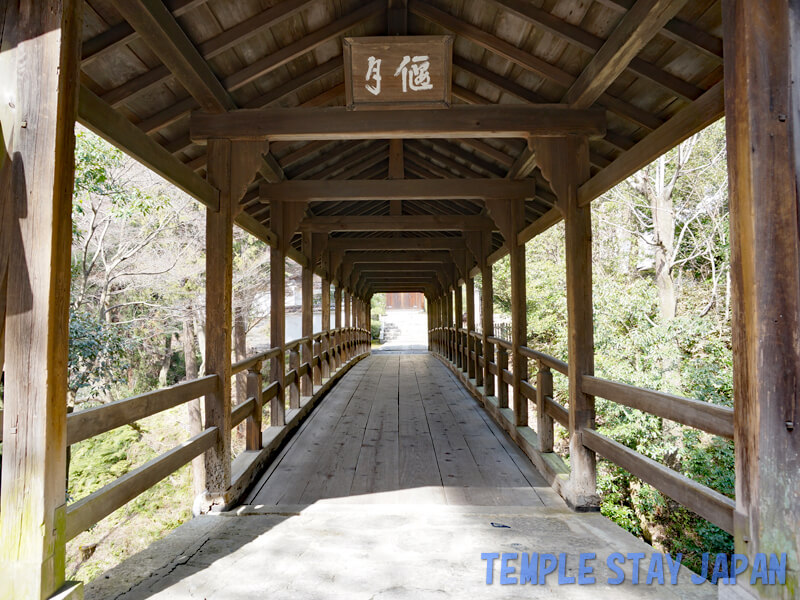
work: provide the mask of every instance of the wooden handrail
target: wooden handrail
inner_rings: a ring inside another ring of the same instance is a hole
[[[567,363],[547,354],[537,351],[523,345],[519,350],[522,355],[535,360],[539,361],[548,367],[566,375],[568,374],[568,365]]]
[[[280,349],[276,348],[272,348],[251,357],[248,357],[232,365],[232,374],[236,374],[249,369],[256,365],[259,362],[264,362],[276,357],[280,354]]]
[[[204,431],[182,444],[129,472],[84,498],[67,507],[66,539],[70,540],[171,474],[214,445],[220,432],[215,426]]]
[[[67,445],[71,445],[119,427],[126,425],[184,403],[212,392],[217,384],[218,375],[212,374],[192,381],[179,383],[169,387],[95,407],[67,414]]]
[[[733,440],[734,422],[732,409],[696,400],[685,398],[634,386],[609,381],[584,374],[582,378],[582,387],[586,393],[597,396],[664,418]]]
[[[233,429],[253,413],[256,407],[256,401],[255,397],[249,397],[243,402],[232,409],[231,414],[231,428]]]
[[[556,402],[552,396],[545,396],[545,412],[566,429],[569,429],[569,414],[568,409],[561,405],[560,403]]]
[[[492,336],[487,336],[487,341],[494,344],[504,348],[509,351],[513,349],[512,343],[506,340]]]
[[[729,533],[733,534],[733,516],[735,508],[735,501],[645,456],[634,451],[594,430],[587,429],[582,432],[582,444],[654,487],[681,504]]]

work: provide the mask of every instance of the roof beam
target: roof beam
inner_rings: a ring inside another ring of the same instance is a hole
[[[603,138],[606,133],[605,113],[601,110],[577,110],[558,104],[546,105],[458,105],[445,110],[435,109],[420,109],[410,114],[407,110],[372,111],[368,120],[360,111],[348,111],[345,107],[243,109],[221,114],[197,113],[192,115],[190,123],[191,138],[200,144],[210,138],[286,140],[429,138],[457,138],[464,137],[487,138],[517,138],[583,135],[593,138]]]
[[[237,108],[237,104],[215,76],[210,67],[161,0],[115,0],[115,5],[120,13],[133,27],[190,94],[194,97],[203,109],[216,112],[233,110]],[[283,172],[274,160],[264,160],[259,170],[267,180],[276,181],[283,179]]]
[[[236,104],[213,73],[208,64],[199,53],[191,41],[161,0],[115,0],[114,4],[120,14],[139,34],[144,41],[182,85],[198,102],[203,109],[211,111],[222,111],[236,108]]]
[[[692,46],[695,50],[703,54],[721,64],[723,60],[723,45],[721,39],[689,23],[677,18],[673,18],[665,26],[661,33],[669,39]],[[600,4],[617,11],[626,11],[632,8],[636,0],[597,0]]]
[[[491,34],[446,12],[418,0],[409,0],[410,11],[474,43],[538,76],[553,82],[567,90],[571,87],[576,78],[562,69]],[[640,124],[642,120],[659,120],[631,104],[607,94],[603,94],[599,100],[599,104],[627,119]]]
[[[386,10],[386,0],[375,0],[374,1],[333,22],[328,24],[293,43],[258,60],[224,79],[224,83],[227,89],[234,91],[272,71],[311,51],[333,39],[338,38],[348,30]]]
[[[448,236],[436,236],[434,237],[425,237],[359,238],[352,238],[342,237],[330,238],[327,245],[328,249],[335,249],[345,252],[351,251],[384,250],[457,250],[465,248],[465,242],[462,237]]]
[[[219,200],[218,191],[205,180],[182,163],[165,149],[87,88],[82,85],[79,94],[78,121],[92,131],[107,140],[162,177],[214,210],[219,210]]]
[[[486,216],[466,215],[410,215],[396,216],[380,215],[376,216],[368,215],[358,215],[354,216],[318,216],[306,217],[300,224],[299,229],[303,231],[320,232],[343,231],[466,231],[485,230],[490,231],[495,229],[494,222]]]
[[[629,150],[621,155],[607,167],[581,186],[578,191],[579,204],[583,207],[608,190],[692,135],[716,121],[724,115],[724,99],[723,82],[719,82],[688,107],[680,111],[661,127],[646,137]]]
[[[286,0],[240,23],[199,45],[196,50],[204,60],[209,60],[248,38],[274,26],[297,13],[316,0]],[[165,63],[128,81],[104,94],[103,99],[116,107],[160,84],[167,82],[173,74]],[[127,5],[128,0],[115,0],[115,4],[120,6]],[[134,0],[153,3],[157,0]],[[135,24],[131,23],[138,30]]]
[[[604,40],[570,23],[543,9],[521,0],[488,0],[529,23],[589,52],[594,53],[602,49],[604,45]],[[642,59],[635,56],[629,62],[627,69],[636,76],[645,78],[659,85],[669,92],[687,100],[692,101],[701,95],[703,90],[686,81],[681,79]]]
[[[348,252],[344,254],[343,264],[351,265],[359,263],[387,263],[394,264],[399,262],[406,263],[431,263],[440,264],[453,262],[452,256],[450,252],[445,250],[437,251],[431,251],[424,250],[420,251],[392,251],[388,252],[372,251],[360,251]]]
[[[534,182],[497,179],[476,178],[472,179],[383,180],[364,180],[332,181],[294,180],[275,183],[265,183],[261,185],[261,199],[274,199],[291,202],[322,201],[364,201],[410,199],[421,200],[466,199],[478,200],[495,199],[499,200],[510,199],[533,198],[536,192]]]
[[[563,101],[575,107],[589,107],[597,101],[617,78],[630,64],[641,50],[684,5],[687,0],[637,0],[636,4],[625,14],[617,26],[564,96]],[[685,99],[694,100],[699,94],[694,95]]]
[[[82,49],[81,64],[85,66],[106,52],[120,45],[126,45],[139,38],[138,33],[126,22],[121,22],[92,38],[83,42]],[[207,2],[209,0],[166,0],[167,7],[174,16],[178,17]]]

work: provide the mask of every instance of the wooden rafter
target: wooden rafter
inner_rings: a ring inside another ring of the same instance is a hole
[[[81,86],[79,96],[78,121],[95,133],[112,143],[161,176],[214,210],[219,210],[218,191],[144,133],[137,127],[84,86]]]
[[[172,15],[160,0],[117,0],[116,5],[117,9],[139,34],[146,43],[157,53],[164,64],[205,110],[219,112],[237,109],[237,104],[212,71],[208,64],[195,47]],[[284,178],[282,171],[275,161],[264,160],[260,172],[268,181],[279,181]]]
[[[637,0],[636,4],[624,16],[610,36],[597,51],[589,63],[564,95],[563,102],[578,107],[589,107],[597,101],[617,78],[632,62],[640,67],[648,64],[635,56],[683,6],[687,0]],[[702,90],[693,86],[687,89],[673,81],[669,91],[691,102],[701,95]],[[651,79],[658,76],[662,85],[665,73],[655,74],[649,71]]]
[[[81,52],[81,60],[82,66],[86,66],[107,52],[119,46],[128,44],[140,38],[138,34],[129,23],[123,21],[113,26],[107,30],[83,42]],[[180,16],[207,2],[209,0],[166,0],[165,4],[172,14],[176,17]]]
[[[609,166],[581,186],[578,195],[580,204],[584,206],[611,188],[685,139],[721,118],[724,113],[724,96],[723,83],[720,82],[706,92],[690,106],[680,111],[665,124],[618,158]]]
[[[660,33],[666,37],[680,43],[689,45],[702,54],[720,64],[723,60],[723,45],[721,39],[700,29],[693,25],[678,18],[672,18]],[[601,4],[618,12],[630,10],[633,6],[636,0],[595,0]]]
[[[223,85],[229,92],[233,92],[249,82],[265,75],[334,38],[355,25],[373,16],[380,7],[375,2],[354,12],[265,57],[223,80]],[[150,90],[153,86],[165,83],[171,76],[170,70],[162,65],[142,74],[103,94],[103,99],[113,106],[117,107]],[[288,0],[241,24],[241,28],[247,28],[255,34],[272,25],[265,25],[265,13],[271,11],[275,18],[271,21],[273,25],[280,21],[283,13],[276,12],[284,4],[295,12],[314,0]],[[212,58],[230,47],[230,43],[238,43],[229,30],[199,46],[196,51],[206,60]],[[122,5],[128,0],[116,0]]]
[[[464,21],[446,12],[418,0],[410,0],[409,5],[410,11],[474,43],[540,77],[553,82],[567,90],[572,86],[576,78],[558,67]],[[597,103],[627,119],[638,122],[642,111],[631,104],[605,93],[601,96]]]
[[[561,19],[549,12],[521,0],[488,0],[491,2],[537,27],[587,51],[593,53],[600,51],[604,45],[604,40],[566,21]],[[626,68],[636,76],[643,77],[659,85],[670,93],[689,101],[696,99],[704,91],[691,84],[640,58],[635,56],[627,61],[627,68],[623,63],[622,70]],[[677,2],[674,10],[676,14],[682,2]],[[651,38],[659,32],[657,28]]]

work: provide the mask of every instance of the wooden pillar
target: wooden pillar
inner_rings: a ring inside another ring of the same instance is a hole
[[[342,288],[337,284],[334,289],[335,325],[337,332],[335,335],[335,343],[337,347],[335,353],[335,366],[338,370],[342,363],[342,347],[341,349],[342,337],[341,329],[342,327]]]
[[[450,287],[446,297],[446,327],[448,328],[447,335],[448,344],[447,345],[448,349],[447,354],[451,363],[455,362],[454,349],[454,337],[452,329],[455,323],[454,314],[454,287]]]
[[[321,282],[322,291],[321,292],[321,327],[322,331],[327,331],[331,329],[331,308],[330,281],[324,277]]]
[[[488,342],[487,338],[493,335],[493,281],[492,268],[484,256],[480,263],[482,282],[481,305],[482,337],[483,355],[484,359],[483,376],[484,393],[487,397],[495,394],[494,376],[490,370],[490,365],[494,360],[493,345]],[[489,234],[482,233],[482,244],[485,255],[489,242]]]
[[[596,454],[583,445],[581,433],[584,429],[593,429],[595,425],[595,398],[582,391],[582,376],[594,374],[592,279],[592,241],[590,205],[578,207],[577,187],[589,178],[589,158],[588,141],[584,138],[575,137],[550,140],[551,157],[556,163],[551,170],[550,176],[560,204],[565,212],[567,310],[568,314],[570,469],[570,478],[566,500],[573,508],[581,510],[596,510],[599,506],[599,499],[596,494]]]
[[[522,381],[528,380],[527,365],[527,358],[520,353],[520,348],[527,345],[527,316],[525,262],[525,245],[517,243],[515,227],[512,241],[508,239],[510,260],[511,298],[512,333],[511,337],[513,374],[512,381],[515,423],[518,426],[526,426],[528,422],[528,401],[522,392]],[[512,200],[509,207],[512,217],[512,223],[519,224],[525,222],[523,200]]]
[[[270,222],[273,233],[278,236],[278,242],[270,250],[270,288],[271,300],[270,323],[270,344],[272,349],[279,349],[279,355],[271,360],[270,375],[271,382],[277,382],[278,388],[276,396],[271,400],[270,409],[270,425],[275,426],[285,426],[285,276],[285,254],[281,237],[285,208],[282,202],[270,199]]]
[[[206,373],[218,375],[215,391],[205,397],[205,427],[219,427],[217,442],[205,455],[206,483],[206,506],[227,504],[231,478],[230,437],[231,389],[232,274],[233,270],[232,256],[233,224],[235,203],[232,198],[231,175],[232,144],[230,140],[208,140],[208,181],[220,191],[220,211],[207,210],[206,222]]]
[[[351,303],[352,305],[351,296],[349,290],[345,290],[344,301],[344,325],[347,329],[351,327],[351,318],[352,314],[351,309]]]
[[[454,361],[459,370],[463,364],[463,337],[460,331],[462,329],[463,301],[463,295],[461,286],[457,284],[454,287],[454,310],[455,312]]]
[[[322,309],[321,322],[321,328],[323,332],[328,332],[331,328],[331,315],[330,306],[331,302],[330,291],[330,282],[327,278],[323,278],[321,282],[322,289],[321,298]],[[327,358],[321,361],[321,377],[324,379],[330,377],[331,366],[330,355],[326,354]],[[321,338],[321,349],[322,353],[328,353],[330,349],[330,337],[326,335]]]
[[[334,289],[334,328],[339,330],[342,326],[342,291],[341,287],[337,285]]]
[[[309,364],[309,370],[306,375],[302,377],[300,384],[300,392],[302,396],[313,396],[313,386],[311,366],[313,362],[313,263],[312,233],[304,232],[302,236],[302,248],[307,262],[302,268],[302,337],[308,340],[301,346],[302,356],[302,362]]]
[[[468,379],[474,379],[476,373],[474,360],[471,353],[475,351],[474,339],[470,334],[475,331],[475,314],[474,291],[474,279],[469,276],[470,264],[465,265],[466,278],[465,283],[466,303],[467,323],[466,350],[465,359],[467,363],[466,368]]]
[[[800,590],[800,499],[800,322],[800,221],[797,180],[800,175],[800,123],[798,119],[800,68],[800,15],[795,1],[765,0],[756,3],[739,0],[723,1],[727,143],[730,198],[734,398],[734,437],[736,457],[736,510],[734,516],[735,552],[748,555],[751,566],[756,553],[788,553],[786,585],[762,585],[748,590],[753,597],[789,599]],[[745,587],[750,573],[739,577],[740,587]],[[720,598],[729,597],[721,588]]]
[[[82,3],[76,0],[52,0],[45,2],[23,0],[2,5],[5,28],[2,32],[4,63],[0,65],[5,94],[0,112],[6,154],[0,158],[0,168],[5,184],[0,191],[0,212],[13,217],[0,225],[11,238],[8,257],[0,256],[0,282],[8,276],[6,315],[2,482],[0,505],[0,587],[4,598],[45,599],[64,586],[65,566],[66,409],[70,275],[71,215],[74,169],[74,121],[76,116]],[[82,598],[80,583],[69,588]]]

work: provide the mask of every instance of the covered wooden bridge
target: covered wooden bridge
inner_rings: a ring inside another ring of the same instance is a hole
[[[81,584],[65,582],[65,543],[193,458],[205,456],[206,492],[196,503],[199,512],[224,512],[236,507],[313,505],[321,499],[397,492],[408,510],[425,503],[482,505],[472,511],[484,521],[502,513],[525,533],[524,542],[585,528],[587,544],[625,553],[637,545],[599,515],[571,513],[597,509],[595,456],[609,459],[734,535],[738,554],[788,553],[787,585],[721,587],[727,597],[791,598],[797,593],[800,546],[800,439],[796,430],[800,399],[800,225],[798,205],[798,10],[790,0],[373,0],[21,0],[2,4],[0,67],[3,80],[0,260],[0,337],[5,359],[0,560],[0,596],[17,599],[80,596]],[[594,378],[590,203],[602,193],[726,113],[731,205],[735,398],[734,411]],[[70,225],[75,120],[99,134],[207,206],[206,377],[68,416],[66,406]],[[594,397],[602,397],[734,440],[737,458],[735,503],[600,434],[594,428]],[[67,446],[201,396],[205,398],[205,431],[75,504],[64,503]],[[566,229],[569,358],[566,364],[526,345],[524,247],[561,219]],[[271,246],[271,350],[231,364],[232,229],[236,224]],[[369,357],[369,300],[375,292],[423,291],[428,301],[430,355]],[[492,263],[510,254],[513,319],[511,340],[492,337]],[[287,342],[284,335],[285,259],[303,265],[304,338]],[[441,537],[426,538],[425,523],[412,527],[416,561],[430,558],[471,520],[438,512]],[[342,564],[318,579],[317,591],[357,592],[370,586]],[[226,526],[252,537],[246,521],[212,521],[211,517],[190,523],[212,539]],[[323,277],[323,332],[312,331],[312,275]],[[337,507],[379,537],[387,525],[366,508]],[[553,421],[570,431],[569,469],[553,450]],[[231,376],[248,371],[248,401],[231,407]],[[247,451],[231,462],[231,428],[247,422]],[[567,406],[552,400],[553,371],[570,380]],[[327,551],[344,552],[359,540],[352,530],[338,532]],[[278,582],[289,566],[253,558],[251,574],[270,570]],[[491,593],[476,555],[471,595]],[[272,535],[280,538],[289,511],[263,516]],[[481,320],[476,323],[473,281],[482,275]],[[504,540],[478,535],[480,551],[494,551]],[[210,597],[228,597],[220,580],[206,579]],[[227,584],[245,597],[246,572]],[[352,431],[363,431],[360,445],[352,445]],[[189,543],[172,547],[180,560]]]

